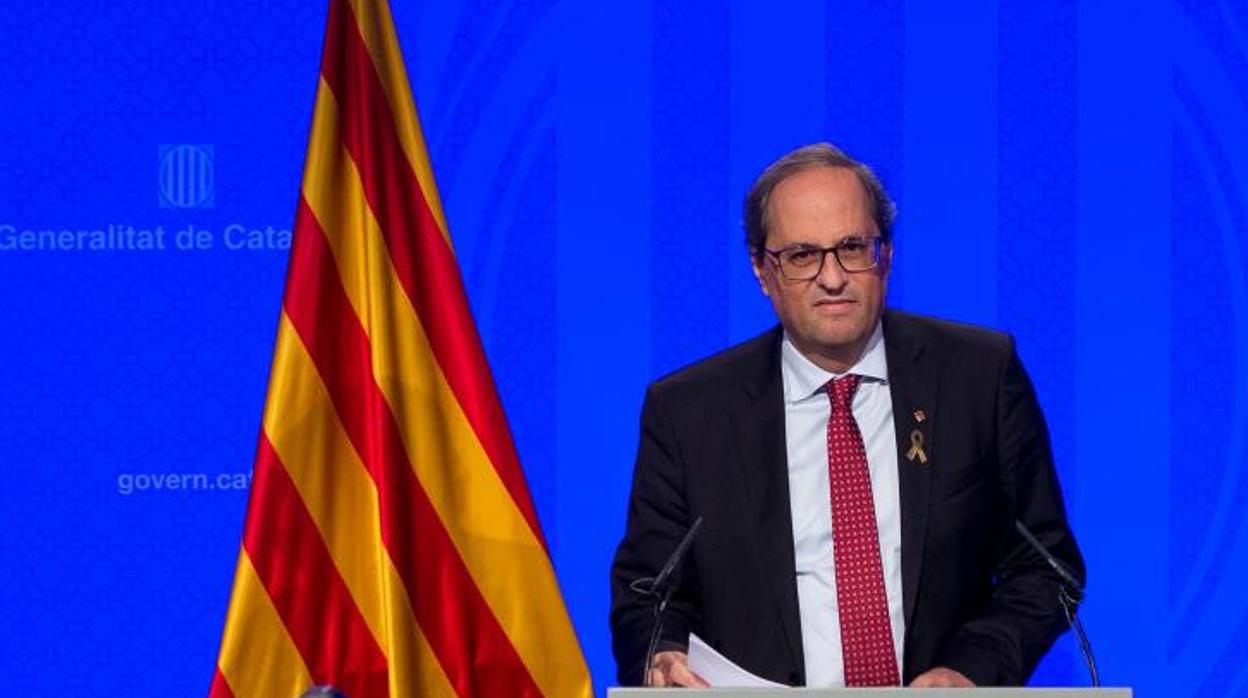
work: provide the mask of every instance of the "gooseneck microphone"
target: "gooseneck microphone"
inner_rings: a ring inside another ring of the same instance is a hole
[[[656,576],[637,579],[630,584],[630,589],[637,593],[655,599],[655,614],[654,623],[643,667],[643,685],[650,686],[650,670],[657,648],[658,641],[661,633],[664,612],[676,586],[670,583],[671,577],[699,531],[703,518],[699,516],[674,550]]]
[[[1085,590],[1083,586],[1063,564],[1039,541],[1021,521],[1015,520],[1016,528],[1023,537],[1047,562],[1063,581],[1058,591],[1058,599],[1062,607],[1069,625],[1075,634],[1082,654],[1090,674],[1092,684],[1095,688],[1100,686],[1099,675],[1090,643],[1078,616],[1076,607],[1085,597]]]

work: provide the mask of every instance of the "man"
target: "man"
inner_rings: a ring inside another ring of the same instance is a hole
[[[614,648],[621,684],[703,685],[688,667],[685,650],[691,631],[749,671],[789,685],[904,685],[936,687],[1022,684],[1065,626],[1058,595],[1063,582],[1015,530],[1021,520],[1082,581],[1084,564],[1068,526],[1042,414],[1010,337],[996,332],[896,312],[883,308],[893,252],[893,205],[870,170],[826,143],[794,150],[765,169],[746,198],[745,221],[753,268],[780,321],[780,327],[658,381],[647,390],[626,531],[612,569]],[[655,661],[643,667],[654,616],[652,602],[629,588],[639,578],[654,576],[698,516],[704,523],[679,572]]]

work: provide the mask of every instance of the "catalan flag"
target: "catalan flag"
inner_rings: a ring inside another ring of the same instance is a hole
[[[331,684],[351,698],[386,696],[590,696],[588,670],[562,600],[536,515],[466,300],[386,0],[332,0],[288,275],[244,534],[211,697],[295,697],[316,684]]]

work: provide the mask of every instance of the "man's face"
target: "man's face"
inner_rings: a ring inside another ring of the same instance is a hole
[[[764,293],[770,298],[776,313],[797,349],[817,364],[836,373],[846,370],[859,358],[883,311],[892,250],[888,243],[881,248],[879,265],[871,270],[846,273],[829,253],[817,278],[806,281],[786,281],[771,255],[764,254],[754,262],[754,270]],[[880,232],[872,217],[869,196],[856,175],[850,169],[818,167],[789,176],[773,189],[769,204],[766,249],[777,250],[799,244],[830,248],[848,237],[878,237]]]

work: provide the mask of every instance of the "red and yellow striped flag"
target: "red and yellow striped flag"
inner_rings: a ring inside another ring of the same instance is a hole
[[[569,620],[460,280],[388,6],[385,0],[332,0],[286,288],[243,541],[211,697],[293,698],[315,684],[332,684],[351,698],[383,696],[588,696],[592,693],[586,664]]]

